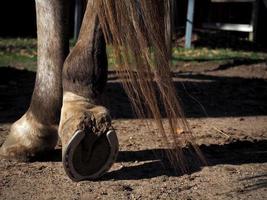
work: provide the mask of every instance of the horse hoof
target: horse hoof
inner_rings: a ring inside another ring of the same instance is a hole
[[[0,158],[7,160],[14,160],[24,162],[30,161],[35,159],[37,155],[39,155],[47,152],[53,150],[57,143],[58,139],[57,128],[52,125],[46,125],[42,123],[38,122],[32,114],[26,113],[18,120],[11,126],[9,134],[4,142],[0,148]]]
[[[65,146],[63,150],[63,155],[62,157],[63,165],[67,175],[74,181],[91,180],[97,179],[107,172],[115,161],[117,156],[118,152],[119,145],[117,136],[114,130],[110,130],[105,133],[100,135],[96,137],[93,133],[88,133],[83,130],[77,130],[69,141]]]

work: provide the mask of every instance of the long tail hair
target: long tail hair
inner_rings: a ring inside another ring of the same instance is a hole
[[[107,42],[111,44],[114,49],[116,63],[118,75],[121,79],[125,90],[138,116],[142,118],[153,118],[163,140],[169,148],[174,150],[167,153],[168,157],[173,165],[178,166],[182,171],[186,171],[186,167],[181,148],[188,144],[192,144],[193,138],[189,127],[179,103],[175,87],[172,81],[172,77],[170,69],[171,61],[171,40],[172,24],[171,20],[172,0],[97,0],[95,3],[95,9],[97,10],[100,22],[102,28]],[[163,123],[163,117],[167,117],[167,123]],[[193,145],[197,153],[201,156],[197,147]]]

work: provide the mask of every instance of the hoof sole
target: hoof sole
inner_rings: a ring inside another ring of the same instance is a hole
[[[115,161],[117,157],[119,145],[117,136],[114,130],[109,130],[94,141],[93,140],[88,143],[86,149],[82,148],[81,146],[84,140],[89,139],[85,132],[81,130],[77,130],[64,149],[62,159],[64,168],[67,174],[73,181],[92,180],[96,179],[102,176],[105,172],[109,170],[112,165]],[[105,144],[104,150],[100,151],[106,155],[104,156],[94,154],[95,149],[100,148]],[[89,158],[85,158],[84,151],[87,151],[87,156],[94,156],[94,159]],[[98,165],[97,169],[91,170],[86,170],[95,165]],[[74,156],[79,157],[79,161],[78,163]],[[102,140],[106,143],[99,143],[98,140]],[[85,162],[81,161],[87,159]],[[100,164],[95,163],[99,162]],[[110,146],[107,148],[106,146]]]

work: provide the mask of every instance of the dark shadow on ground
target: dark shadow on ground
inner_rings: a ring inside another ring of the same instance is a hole
[[[267,114],[267,80],[261,79],[253,79],[237,77],[230,77],[196,74],[181,74],[177,73],[173,75],[183,80],[176,83],[177,91],[181,99],[183,108],[185,111],[187,117],[203,117],[207,116],[212,117],[228,117],[232,116],[236,117],[245,116],[258,116]]]
[[[10,123],[22,116],[28,107],[30,102],[31,97],[35,80],[35,72],[25,70],[21,70],[10,67],[0,67],[0,123]]]
[[[166,151],[170,151],[167,149],[148,149],[150,150],[128,151],[120,151],[116,162],[129,163],[134,163],[134,166],[125,166],[120,169],[107,173],[101,180],[108,180],[112,179],[116,180],[134,180],[157,177],[162,175],[171,176],[180,176],[186,173],[178,172],[172,168],[166,156]],[[263,163],[267,162],[267,153],[266,148],[267,144],[267,140],[263,140],[259,141],[232,141],[231,143],[220,145],[215,144],[198,146],[205,158],[208,166],[214,166],[224,164],[238,165],[252,163]],[[191,148],[185,148],[182,150],[187,162],[188,175],[189,174],[200,171],[203,166],[205,166]],[[39,156],[31,162],[61,162],[61,149],[58,149]]]
[[[201,62],[220,62],[227,63],[222,65],[229,65],[232,67],[238,66],[241,65],[249,65],[261,63],[266,61],[266,59],[253,59],[241,57],[235,57],[217,58],[194,58],[190,59],[186,58],[184,59],[177,57],[172,57],[172,60],[178,62]]]
[[[244,192],[247,192],[260,189],[263,188],[267,188],[267,173],[264,173],[259,175],[247,177],[239,180],[241,181],[239,182],[249,181],[250,183],[251,184],[246,184],[245,189],[244,187]]]
[[[206,117],[247,116],[252,116],[267,115],[267,80],[261,79],[251,79],[236,77],[225,77],[199,74],[183,73],[173,73],[173,76],[180,80],[174,83],[175,84],[187,117]],[[0,67],[0,123],[7,123],[12,122],[20,117],[28,108],[34,84],[35,77],[35,73],[24,70],[20,70],[12,68]],[[129,100],[115,74],[111,72],[109,76],[111,81],[108,83],[104,99],[104,104],[110,109],[113,119],[123,118],[128,119],[135,118]]]
[[[182,106],[185,112],[187,117],[225,117],[234,116],[238,117],[247,116],[256,116],[267,115],[267,80],[261,79],[253,79],[237,77],[229,77],[187,73],[173,73],[173,77],[176,79],[175,84],[178,94],[182,102]],[[0,123],[11,123],[20,117],[27,109],[29,105],[35,79],[35,73],[29,71],[6,67],[0,67]],[[109,80],[103,100],[104,104],[110,109],[113,119],[121,119],[119,118],[129,119],[136,118],[132,111],[131,105],[115,73],[111,72],[109,75]]]
[[[267,62],[266,60],[259,59],[257,60],[240,58],[236,58],[234,59],[230,62],[223,64],[219,65],[219,67],[215,69],[209,70],[207,71],[214,71],[225,70],[236,67],[241,65],[244,66],[248,66],[253,64],[264,63],[262,62]]]
[[[120,169],[116,171],[113,171],[104,176],[103,179],[128,180],[135,180],[147,178],[151,178],[164,175],[169,176],[180,176],[185,173],[177,173],[171,168],[169,163],[164,155],[164,149],[151,149],[153,150],[129,151],[124,151],[120,152],[118,157],[117,162],[139,162],[148,161],[142,164],[134,166],[127,166]],[[238,165],[252,163],[262,163],[267,162],[267,151],[266,153],[267,139],[262,141],[236,141],[232,143],[221,145],[201,145],[199,148],[203,153],[207,160],[208,166],[213,166],[221,164],[227,164]],[[189,149],[183,149],[184,153],[188,162],[188,174],[201,170],[202,165],[200,163],[198,158],[195,153],[193,155]]]
[[[267,80],[261,79],[253,79],[237,77],[216,76],[191,73],[173,73],[173,75],[176,79],[175,84],[178,94],[181,100],[182,105],[187,117],[224,117],[231,116],[235,117],[248,116],[259,116],[267,114]],[[120,82],[116,81],[117,76],[113,73],[110,77],[111,82],[107,85],[105,103],[110,109],[113,118],[135,118],[132,112],[132,108],[124,92]]]

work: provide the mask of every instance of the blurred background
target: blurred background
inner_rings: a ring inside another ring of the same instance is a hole
[[[188,61],[219,60],[231,61],[235,58],[248,61],[262,60],[266,59],[267,41],[267,0],[203,0],[199,1],[191,0],[173,0],[175,5],[172,14],[174,26],[173,35],[173,63]],[[0,11],[0,22],[1,26],[0,33],[0,66],[8,66],[25,67],[31,70],[35,70],[36,66],[36,35],[35,0],[28,1],[10,0],[1,2]],[[86,0],[71,0],[69,38],[73,46],[78,35],[80,26],[85,8]],[[112,48],[108,47],[110,68],[114,64],[112,56]]]
[[[208,33],[224,35],[230,37],[237,36],[240,40],[247,39],[256,42],[262,47],[266,47],[267,43],[267,15],[266,0],[203,0],[199,1],[195,1],[194,17],[193,42],[200,39],[203,33]],[[10,0],[8,1],[2,1],[0,8],[0,20],[1,26],[0,33],[0,37],[36,37],[35,3],[34,0],[28,1]],[[188,0],[174,0],[175,6],[173,13],[173,17],[175,26],[175,31],[176,37],[180,38],[184,36],[185,30],[188,7]],[[79,27],[86,2],[86,0],[71,0],[70,37],[76,37],[75,32]],[[218,26],[218,24],[235,25],[247,25],[240,28],[237,26],[232,26],[224,28]],[[223,31],[219,28],[229,30],[227,31]]]

